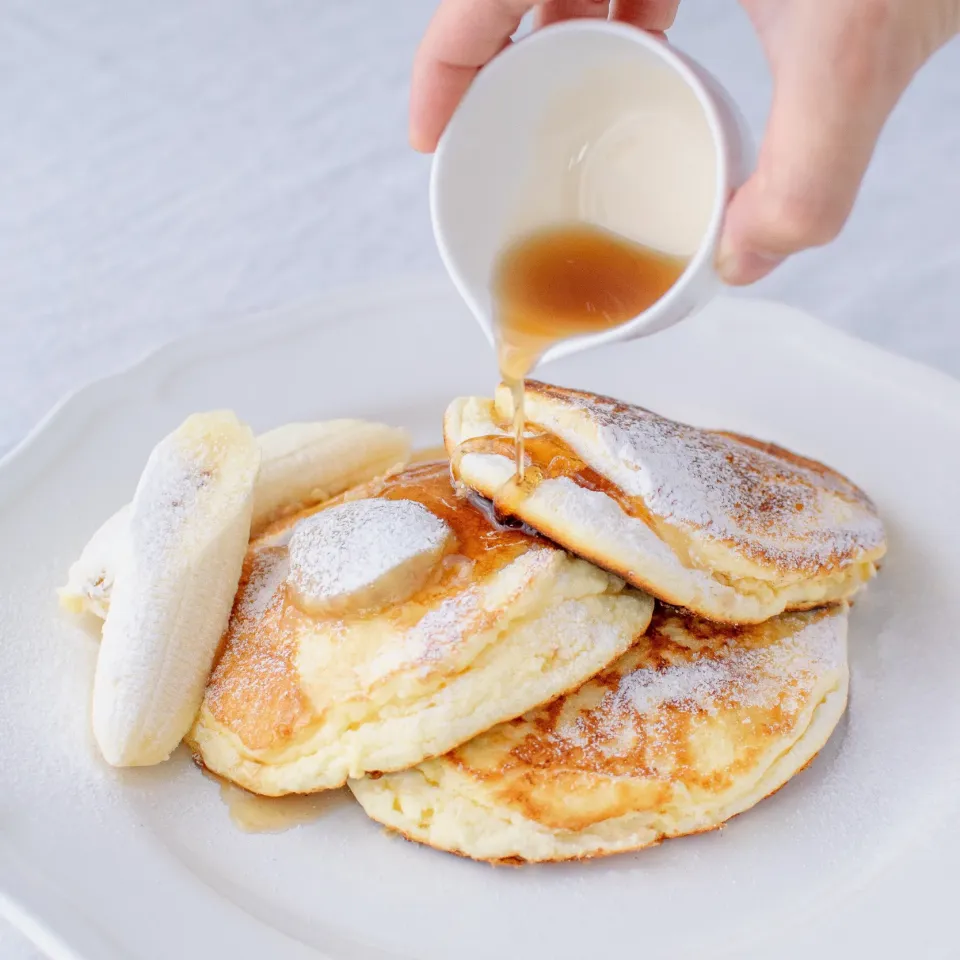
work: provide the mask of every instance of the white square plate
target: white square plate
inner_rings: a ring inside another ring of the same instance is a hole
[[[130,496],[149,449],[191,411],[232,406],[259,431],[296,418],[375,417],[410,427],[421,445],[438,443],[442,409],[458,393],[490,391],[495,363],[477,328],[445,287],[383,287],[332,303],[261,317],[234,330],[171,346],[124,375],[96,384],[62,405],[0,469],[0,758],[0,909],[54,956],[97,960],[395,958],[478,960],[493,957],[783,958],[942,956],[955,948],[955,861],[960,851],[960,553],[960,383],[842,335],[795,311],[769,303],[727,299],[663,335],[558,362],[543,373],[554,382],[613,394],[683,420],[755,434],[819,458],[847,473],[874,496],[889,527],[890,552],[881,575],[855,607],[851,635],[852,692],[848,716],[814,764],[774,796],[717,833],[674,841],[645,852],[581,864],[493,869],[390,838],[347,799],[335,800],[321,819],[281,834],[246,834],[233,827],[217,790],[182,754],[158,768],[120,772],[107,769],[94,752],[87,716],[96,642],[57,608],[54,590],[94,527]]]

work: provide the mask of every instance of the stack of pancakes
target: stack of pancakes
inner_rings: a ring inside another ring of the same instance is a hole
[[[322,504],[288,504],[290,512],[251,540],[228,632],[188,742],[208,769],[261,796],[306,793],[348,785],[369,816],[415,841],[495,863],[562,860],[636,849],[669,837],[710,830],[779,788],[819,752],[843,713],[847,699],[846,602],[873,575],[885,549],[883,528],[868,497],[841,475],[814,461],[747,437],[690,427],[610,399],[531,382],[526,387],[527,436],[524,480],[515,477],[511,395],[456,400],[444,419],[447,460],[407,467]]]

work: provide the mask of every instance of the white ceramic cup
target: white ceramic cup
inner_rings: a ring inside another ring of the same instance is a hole
[[[689,261],[684,273],[666,295],[635,319],[601,333],[558,342],[541,359],[548,360],[598,345],[654,333],[686,318],[712,297],[719,284],[714,264],[725,207],[733,190],[743,182],[752,166],[753,152],[746,126],[730,97],[709,73],[656,37],[624,24],[599,20],[573,20],[537,31],[506,49],[479,73],[441,138],[432,164],[431,211],[436,241],[447,271],[491,342],[495,341],[491,282],[498,256],[513,239],[545,226],[582,220]]]

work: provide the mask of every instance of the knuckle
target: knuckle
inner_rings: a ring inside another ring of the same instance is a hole
[[[905,45],[902,37],[893,42],[898,32],[892,0],[858,0],[839,21],[830,56],[835,73],[849,96],[859,98],[884,81],[886,75],[894,72],[896,52]]]
[[[870,30],[878,30],[885,31],[891,24],[894,18],[895,6],[893,0],[858,0],[856,7],[856,18],[862,26]]]

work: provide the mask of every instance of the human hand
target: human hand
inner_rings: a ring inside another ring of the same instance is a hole
[[[773,104],[755,172],[733,197],[728,209],[717,263],[722,276],[728,283],[745,284],[761,279],[792,253],[832,241],[847,220],[883,125],[914,74],[935,51],[960,30],[960,0],[741,0],[766,52],[774,80]],[[576,17],[612,17],[655,32],[671,27],[680,0],[445,0],[441,1],[414,61],[409,135],[414,148],[430,152],[478,70],[507,45],[525,13],[536,7],[538,25]]]
[[[960,30],[960,1],[948,0],[740,0],[760,37],[774,78],[773,101],[755,172],[733,197],[727,211],[718,264],[722,276],[730,283],[747,284],[764,277],[789,255],[834,240],[848,218],[885,121],[915,73],[938,48]]]

